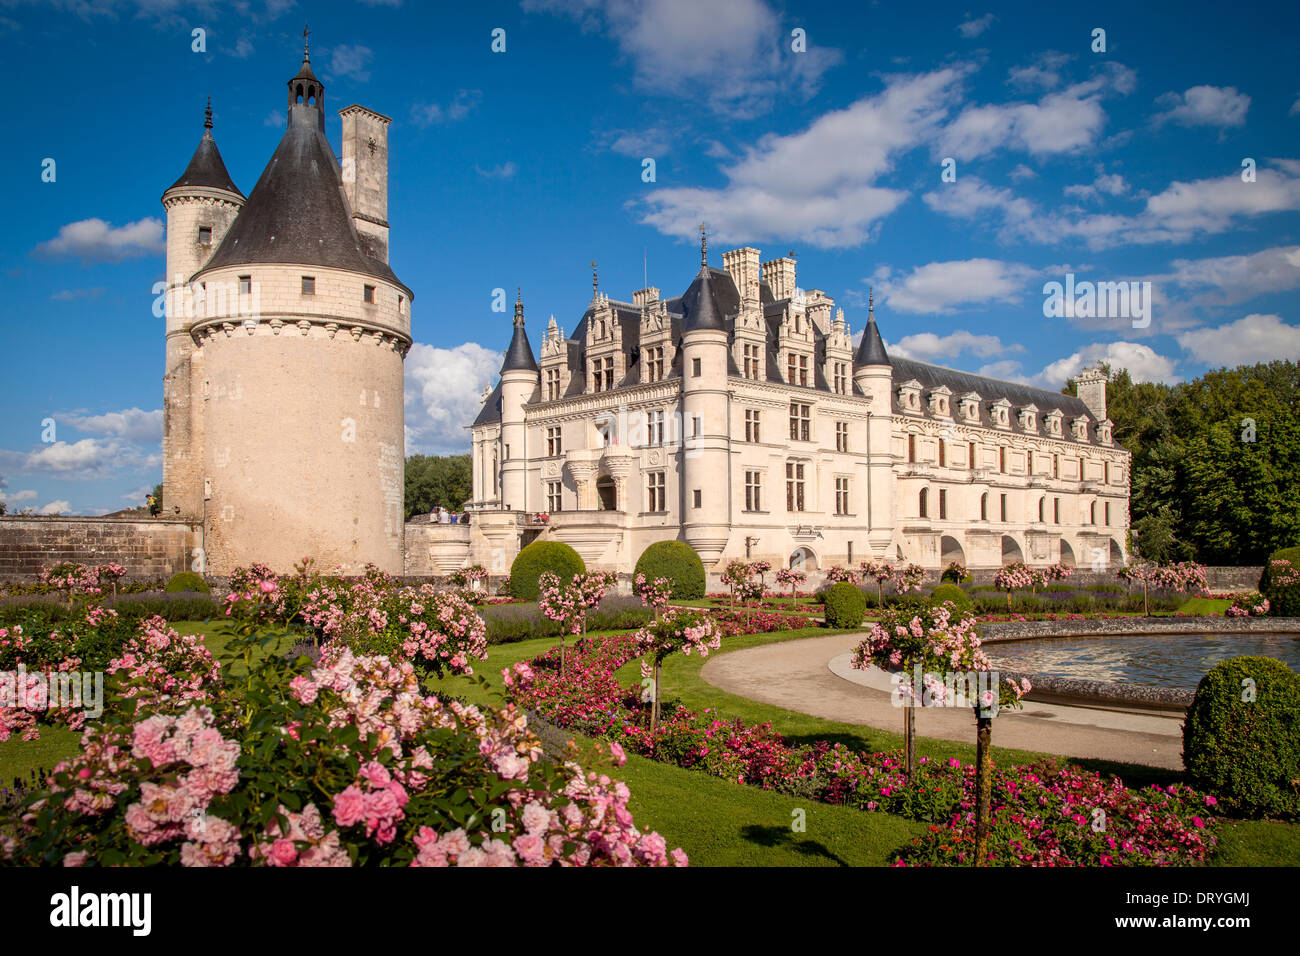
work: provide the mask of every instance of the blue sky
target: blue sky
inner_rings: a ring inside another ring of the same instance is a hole
[[[1300,356],[1300,75],[1295,54],[1300,15],[1294,2],[1235,9],[1208,3],[971,6],[734,0],[535,0],[506,4],[354,3],[0,0],[0,63],[8,109],[0,168],[9,187],[6,227],[0,234],[4,402],[0,425],[0,488],[9,507],[94,515],[135,504],[160,477],[162,322],[152,314],[152,286],[164,272],[162,191],[181,173],[201,135],[204,97],[212,95],[216,138],[234,180],[249,193],[282,134],[286,81],[298,68],[303,20],[310,18],[313,66],[326,84],[327,130],[338,149],[337,109],[355,102],[390,115],[391,265],[416,294],[407,378],[408,452],[457,452],[509,338],[510,315],[492,311],[493,289],[522,287],[534,347],[551,313],[570,332],[590,297],[590,261],[598,261],[601,290],[626,300],[644,281],[679,295],[698,266],[696,223],[709,224],[712,251],[754,244],[768,257],[795,251],[800,287],[824,289],[861,331],[869,284],[888,347],[923,360],[1057,388],[1084,364],[1104,358],[1146,380],[1180,381],[1221,365]],[[1151,324],[1137,329],[1129,318],[1045,317],[1045,283],[1151,282]],[[491,51],[495,28],[505,30],[505,53]],[[654,159],[655,182],[643,182],[644,160]],[[42,181],[45,159],[54,159],[55,181]],[[207,49],[192,50],[199,27]]]

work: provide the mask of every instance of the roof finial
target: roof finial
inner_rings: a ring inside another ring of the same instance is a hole
[[[874,307],[873,288],[869,285],[869,309],[868,320],[869,322],[874,321]]]
[[[706,224],[702,223],[698,226],[701,236],[701,261],[702,267],[707,267],[707,228]]]
[[[205,118],[204,127],[207,131],[213,128],[211,104],[211,98],[208,94],[207,103],[205,110]]]
[[[517,298],[514,311],[514,323],[516,327],[521,327],[524,323],[524,312],[522,302],[521,287],[517,287]]]
[[[310,32],[309,27],[309,23],[305,21],[304,25],[304,29],[302,33],[304,40],[304,62],[309,62],[309,36]]]
[[[590,264],[593,271],[593,299],[598,296],[598,284],[597,263],[593,260]]]

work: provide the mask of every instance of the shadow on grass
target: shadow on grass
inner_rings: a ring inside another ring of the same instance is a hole
[[[768,848],[781,847],[808,857],[815,857],[831,862],[836,866],[847,867],[852,865],[830,850],[822,843],[809,839],[799,839],[787,827],[777,826],[747,825],[741,829],[741,835],[748,842]]]

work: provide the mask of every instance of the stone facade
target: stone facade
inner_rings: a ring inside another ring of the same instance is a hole
[[[665,538],[686,540],[713,569],[736,557],[816,569],[880,558],[938,569],[953,561],[986,570],[1019,560],[1111,569],[1126,562],[1130,454],[1113,442],[1105,407],[1105,376],[1085,372],[1078,398],[887,356],[870,308],[867,327],[855,352],[847,319],[824,292],[797,288],[793,258],[761,263],[757,249],[725,252],[722,271],[703,264],[694,284],[680,297],[664,301],[655,287],[637,291],[627,303],[595,290],[589,307],[568,339],[551,317],[537,364],[523,330],[522,304],[502,375],[472,427],[473,519],[469,560],[498,568],[535,536],[570,542],[594,567],[627,572],[647,545]]]

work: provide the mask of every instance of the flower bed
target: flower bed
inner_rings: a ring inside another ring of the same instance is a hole
[[[953,761],[943,767],[923,758],[909,786],[905,781],[901,755],[889,753],[866,754],[824,741],[793,747],[768,724],[755,725],[665,704],[656,731],[650,732],[650,702],[640,686],[623,686],[614,673],[638,654],[635,640],[621,636],[584,639],[568,650],[563,674],[555,650],[502,672],[512,700],[561,728],[614,742],[632,752],[741,783],[824,802],[895,813],[934,824],[932,832],[901,853],[898,861],[911,864],[970,860],[964,843],[973,841],[973,770]],[[1175,795],[1155,788],[1131,791],[1117,779],[1048,764],[996,771],[994,811],[996,862],[1077,865],[1196,863],[1214,846],[1216,824],[1206,809],[1214,801],[1181,787]],[[1094,809],[1105,813],[1107,829],[1094,839]],[[1083,813],[1086,825],[1082,831],[1073,815]]]

